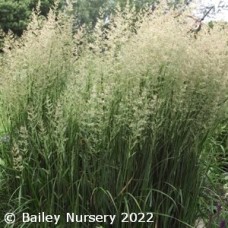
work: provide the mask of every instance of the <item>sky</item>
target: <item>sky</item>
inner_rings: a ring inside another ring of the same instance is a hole
[[[213,6],[215,8],[213,8],[205,19],[204,22],[215,21],[227,21],[228,23],[228,0],[194,0],[193,3],[191,3],[195,10],[193,11],[196,16],[200,18]]]

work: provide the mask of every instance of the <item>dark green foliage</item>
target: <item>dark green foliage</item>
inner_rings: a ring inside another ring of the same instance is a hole
[[[6,34],[10,30],[15,34],[19,36],[22,35],[23,31],[26,29],[27,25],[30,20],[30,16],[33,9],[37,7],[38,0],[25,0],[21,1],[11,0],[4,1],[6,0],[0,0],[0,27]],[[41,0],[40,10],[40,14],[44,16],[47,16],[49,9],[53,6],[54,2],[54,0]]]
[[[26,27],[29,19],[30,11],[28,7],[29,7],[29,2],[27,1],[5,1],[1,0],[0,3],[0,15],[1,13],[0,21],[0,25],[4,32],[8,32],[9,30],[13,31],[16,35],[21,35],[23,31]]]
[[[90,0],[86,1],[82,0],[78,0],[74,5],[74,9],[76,12],[78,19],[77,24],[81,25],[84,24],[90,24],[93,26],[95,25],[97,18],[99,15],[99,11],[101,7],[105,7],[105,4],[103,0],[98,0],[94,1]]]
[[[104,19],[110,15],[110,14],[115,13],[115,8],[118,4],[123,10],[125,8],[128,3],[129,3],[130,7],[131,7],[135,6],[137,11],[138,11],[144,7],[149,6],[147,5],[152,5],[157,0],[139,0],[135,1],[131,0],[113,0],[109,1],[97,0],[88,0],[86,1],[82,0],[78,0],[73,6],[76,16],[77,14],[77,19],[76,23],[78,27],[84,24],[89,25],[92,27],[94,27],[100,15],[102,8],[102,11]]]
[[[40,9],[41,15],[47,16],[48,13],[50,9],[54,4],[55,1],[53,0],[41,0],[40,3],[41,1]],[[30,10],[36,8],[37,4],[38,4],[38,0],[30,0],[29,7]]]
[[[147,6],[152,6],[158,0],[135,0],[137,1],[129,0],[114,0],[110,1],[96,0],[78,0],[73,3],[73,13],[78,17],[75,21],[76,28],[84,24],[89,25],[93,28],[95,25],[102,9],[104,19],[109,15],[113,13],[115,6],[119,4],[122,10],[129,2],[130,7],[135,6],[137,12],[138,11]],[[38,0],[25,0],[21,1],[11,0],[6,1],[4,0],[0,0],[0,28],[2,28],[4,32],[8,32],[10,30],[17,35],[20,36],[26,28],[29,21],[32,10],[37,7]],[[46,17],[51,7],[53,7],[55,0],[41,0],[40,10],[40,14]],[[63,9],[67,4],[65,0],[61,0],[59,3],[58,9]]]

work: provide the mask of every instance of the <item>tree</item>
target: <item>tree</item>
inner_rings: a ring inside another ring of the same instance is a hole
[[[137,12],[138,11],[148,5],[152,5],[156,2],[160,2],[157,0],[100,0],[59,0],[58,9],[63,9],[65,4],[66,5],[71,2],[73,6],[73,13],[75,16],[75,27],[77,28],[83,25],[89,25],[92,29],[96,23],[99,16],[100,10],[102,7],[104,14],[104,19],[108,17],[111,13],[115,13],[115,7],[118,3],[122,10],[128,2],[131,6],[135,6]],[[15,35],[21,36],[23,32],[26,28],[30,20],[30,16],[32,11],[38,4],[39,0],[0,0],[0,29],[7,33],[10,29]],[[40,0],[40,14],[46,17],[50,9],[54,4],[56,0]],[[173,4],[177,4],[182,2],[186,3],[192,0],[172,0]]]
[[[4,1],[6,0],[0,0],[0,27],[6,34],[10,30],[16,35],[21,36],[23,32],[26,28],[30,20],[30,16],[33,9],[36,8],[37,4],[38,4],[38,0],[10,0]],[[40,0],[40,14],[46,17],[50,9],[54,4],[54,0]]]
[[[109,15],[112,13],[116,13],[115,12],[114,10],[118,3],[120,6],[122,10],[126,5],[128,2],[131,6],[135,6],[137,11],[148,5],[152,5],[156,0],[106,0],[108,1],[100,0],[78,0],[73,3],[73,5],[74,13],[76,17],[76,27],[79,27],[84,24],[89,25],[93,28],[94,27],[96,23],[100,13],[100,11],[101,7],[104,13],[104,19]]]
[[[101,8],[108,12],[109,11],[113,8],[114,4],[114,1],[94,0],[86,0],[88,1],[82,0],[77,0],[73,5],[74,12],[76,17],[76,24],[79,26],[84,25],[82,24],[91,25],[91,27],[94,27],[95,25]]]
[[[30,12],[28,6],[29,6],[29,2],[25,0],[23,1],[16,1],[10,0],[6,2],[7,1],[0,0],[0,15],[1,13],[0,22],[0,27],[1,27],[3,31],[7,33],[9,30],[13,31],[16,35],[21,35],[23,31],[26,27],[29,20]]]

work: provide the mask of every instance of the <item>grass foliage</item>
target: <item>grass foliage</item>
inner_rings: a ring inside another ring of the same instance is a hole
[[[215,141],[219,131],[227,126],[227,106],[228,60],[227,29],[219,25],[208,31],[206,25],[196,37],[189,33],[190,24],[184,15],[174,19],[175,11],[164,14],[162,10],[155,11],[152,15],[141,14],[136,15],[133,9],[127,8],[124,13],[117,12],[108,25],[99,20],[94,32],[86,33],[86,28],[82,28],[72,35],[72,21],[59,14],[57,21],[54,13],[50,12],[47,20],[42,21],[35,15],[29,28],[19,40],[14,40],[9,36],[5,38],[5,52],[0,64],[1,118],[2,122],[1,131],[9,136],[9,141],[0,144],[1,171],[0,182],[0,215],[13,210],[19,219],[22,212],[36,213],[43,211],[49,214],[64,214],[69,211],[78,214],[114,214],[118,215],[122,212],[154,212],[155,216],[154,221],[157,228],[170,227],[192,227],[198,217],[209,216],[202,211],[202,206],[209,204],[205,196],[208,172],[215,163],[214,155],[218,154]],[[142,223],[130,224],[117,221],[113,227],[149,227]],[[91,227],[91,224],[72,224],[72,227]],[[27,227],[22,225],[18,218],[17,227]],[[50,224],[40,224],[40,227],[50,227]],[[58,227],[63,227],[64,221]]]

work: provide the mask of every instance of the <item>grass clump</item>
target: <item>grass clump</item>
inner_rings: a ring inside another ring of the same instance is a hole
[[[188,33],[189,27],[183,16],[176,20],[171,13],[163,14],[159,10],[151,16],[143,16],[132,25],[136,30],[129,26],[134,14],[131,10],[124,17],[117,13],[108,26],[99,21],[93,33],[88,36],[80,29],[73,38],[69,21],[60,15],[58,21],[52,12],[40,28],[39,21],[35,16],[28,32],[5,54],[1,69],[1,97],[4,114],[3,118],[7,123],[7,133],[10,137],[10,141],[1,145],[2,172],[0,194],[8,196],[1,200],[1,210],[3,214],[10,210],[16,213],[18,227],[22,226],[20,218],[23,212],[37,213],[43,211],[49,214],[60,214],[62,219],[59,225],[64,226],[64,217],[66,212],[78,214],[111,214],[119,215],[113,227],[148,227],[147,223],[121,223],[121,213],[153,212],[155,227],[192,227],[196,219],[205,215],[201,211],[201,197],[207,182],[207,173],[214,161],[209,152],[215,147],[210,143],[212,138],[216,136],[219,124],[224,122],[227,117],[226,103],[227,91],[227,30],[216,26],[210,34],[203,30],[196,38]],[[90,223],[72,224],[72,227],[91,227]],[[44,228],[51,224],[39,224]],[[95,226],[108,224],[91,224]]]

